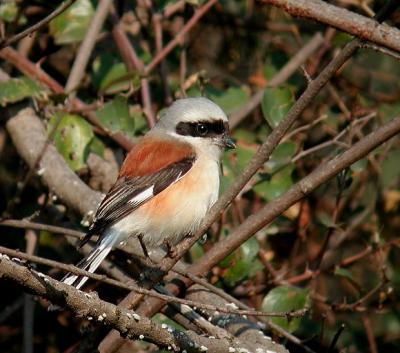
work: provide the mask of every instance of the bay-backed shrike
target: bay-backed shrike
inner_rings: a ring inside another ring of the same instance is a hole
[[[173,246],[186,235],[196,231],[209,208],[214,204],[218,197],[220,172],[219,161],[223,148],[235,148],[234,143],[230,137],[227,117],[220,107],[207,98],[187,98],[175,101],[162,115],[157,123],[128,154],[121,168],[117,181],[102,201],[87,234],[81,242],[81,246],[90,240],[93,235],[98,234],[99,238],[95,246],[88,256],[78,263],[77,266],[93,273],[115,245],[131,237],[138,237],[145,253],[147,247],[153,248],[165,243]],[[79,289],[86,281],[88,277],[67,274],[62,281]]]

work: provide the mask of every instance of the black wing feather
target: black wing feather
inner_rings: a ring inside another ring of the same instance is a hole
[[[101,203],[95,215],[94,220],[85,236],[78,246],[82,246],[88,242],[93,235],[100,234],[108,227],[114,224],[125,217],[130,213],[135,210],[141,205],[177,181],[190,170],[195,160],[193,155],[180,161],[173,163],[162,169],[154,173],[143,176],[131,177],[126,177],[118,179]],[[152,195],[140,202],[134,203],[128,202],[144,191],[153,186],[153,190]]]

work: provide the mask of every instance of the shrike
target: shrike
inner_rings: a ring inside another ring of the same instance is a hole
[[[219,193],[220,175],[219,160],[223,148],[235,148],[234,143],[230,137],[227,117],[220,107],[207,98],[188,98],[175,101],[162,115],[157,123],[128,154],[121,168],[117,181],[102,201],[96,213],[93,221],[85,237],[81,242],[81,246],[88,242],[93,235],[100,235],[96,245],[87,257],[80,261],[76,266],[93,273],[115,245],[131,237],[138,237],[145,253],[147,248],[153,248],[165,244],[173,245],[180,241],[185,235],[193,233],[198,229],[206,213],[216,201]],[[80,288],[88,278],[69,273],[64,277],[63,282]]]

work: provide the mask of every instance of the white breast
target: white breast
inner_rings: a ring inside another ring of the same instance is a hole
[[[206,213],[209,209],[217,200],[219,191],[219,165],[217,161],[205,157],[197,160],[187,174],[180,180],[166,189],[116,224],[112,226],[113,229],[117,228],[121,235],[119,241],[121,241],[131,236],[136,236],[143,233],[143,240],[149,248],[161,245],[165,241],[174,244],[181,240],[184,236],[197,230]]]

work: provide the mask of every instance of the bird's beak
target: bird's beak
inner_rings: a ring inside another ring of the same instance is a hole
[[[236,145],[233,139],[228,135],[223,135],[222,139],[223,145],[225,148],[230,149],[235,149],[236,147]]]

